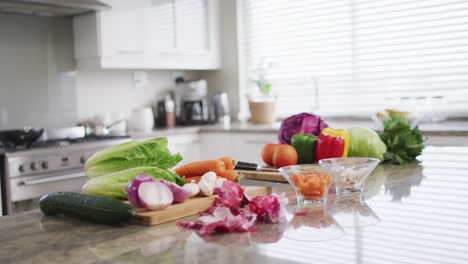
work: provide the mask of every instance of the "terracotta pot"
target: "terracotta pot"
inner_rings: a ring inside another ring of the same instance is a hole
[[[249,101],[249,105],[251,114],[251,122],[254,124],[270,124],[274,122],[276,117],[275,112],[275,106],[276,102],[274,101]]]

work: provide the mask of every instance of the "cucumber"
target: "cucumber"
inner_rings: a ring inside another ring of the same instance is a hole
[[[102,224],[116,224],[127,221],[136,214],[136,209],[130,205],[122,202],[116,199],[70,192],[53,192],[45,195],[40,199],[39,206],[41,211],[46,215],[54,215],[63,214],[63,215]]]

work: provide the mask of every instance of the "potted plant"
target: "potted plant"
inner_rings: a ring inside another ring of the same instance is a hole
[[[268,74],[274,63],[268,62],[264,59],[261,59],[257,67],[254,71],[254,76],[253,81],[256,87],[249,96],[249,106],[251,114],[251,122],[255,124],[270,124],[274,122],[276,116],[275,114],[276,96],[274,96],[271,89],[272,85],[268,78]]]

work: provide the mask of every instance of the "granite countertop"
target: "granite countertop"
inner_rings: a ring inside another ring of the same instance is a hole
[[[179,127],[168,129],[156,129],[151,132],[136,132],[130,134],[134,139],[163,136],[176,135],[194,133],[273,133],[277,133],[280,126],[280,122],[269,125],[256,125],[249,123],[234,123],[227,126],[223,125],[209,125],[199,126]],[[425,123],[418,125],[423,134],[427,136],[468,136],[468,121],[444,121],[446,122],[434,123]],[[347,128],[356,127],[366,127],[371,129],[378,130],[374,122],[363,120],[335,120],[331,119],[326,121],[330,126]]]
[[[192,231],[179,228],[174,222],[152,227],[125,225],[117,227],[98,225],[63,217],[47,217],[36,211],[0,218],[0,263],[182,263],[403,263],[468,263],[468,255],[468,147],[427,147],[420,159],[420,164],[415,163],[407,166],[381,165],[368,177],[362,196],[337,196],[330,194],[326,210],[321,210],[307,216],[293,216],[295,199],[290,200],[286,220],[279,224],[259,225],[255,232],[218,235],[204,238]],[[287,184],[274,187],[275,192],[286,192],[292,198],[292,190]],[[321,240],[312,242],[300,240]]]

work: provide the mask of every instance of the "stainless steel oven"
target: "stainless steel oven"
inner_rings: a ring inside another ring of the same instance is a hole
[[[49,144],[42,144],[34,145],[30,148],[22,149],[11,149],[0,155],[3,162],[0,163],[0,174],[2,177],[2,186],[1,190],[3,194],[2,198],[3,215],[16,213],[32,209],[37,207],[38,199],[45,194],[49,192],[64,191],[70,191],[79,192],[84,183],[87,181],[87,177],[83,169],[83,165],[90,156],[95,152],[114,145],[128,141],[130,138],[105,138],[92,138],[76,140],[67,140],[55,141]]]

